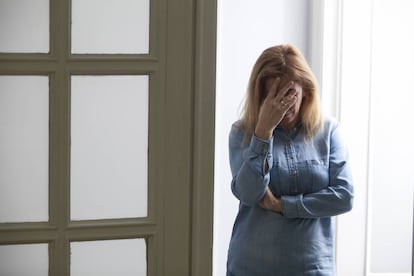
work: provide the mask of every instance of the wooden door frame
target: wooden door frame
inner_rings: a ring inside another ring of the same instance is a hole
[[[168,120],[166,124],[168,136],[165,141],[167,158],[173,158],[166,163],[175,164],[164,170],[164,179],[170,183],[182,183],[173,187],[166,184],[164,207],[165,221],[164,227],[165,235],[165,249],[164,275],[187,275],[212,276],[213,218],[214,159],[215,120],[216,50],[217,0],[199,0],[187,1],[183,0],[180,6],[176,1],[168,3],[167,50],[166,58],[167,68],[166,86],[167,90],[165,113],[175,115],[164,117]],[[181,198],[182,202],[175,202],[174,198]],[[177,156],[177,149],[181,149],[181,154]],[[179,64],[180,68],[169,67]],[[181,105],[185,100],[187,104]]]
[[[217,26],[217,0],[198,0],[196,8],[196,31],[195,46],[196,50],[195,73],[194,128],[194,147],[193,158],[194,162],[193,173],[193,180],[194,186],[193,190],[192,239],[192,266],[191,275],[212,276],[213,229],[214,205],[214,160],[215,138],[215,108],[216,74],[216,48]]]

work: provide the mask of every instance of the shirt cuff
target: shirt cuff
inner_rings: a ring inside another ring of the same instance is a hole
[[[250,145],[250,149],[255,153],[259,155],[266,156],[270,152],[273,147],[273,136],[272,138],[268,140],[264,140],[257,137],[253,134],[251,140]]]
[[[295,218],[299,217],[300,210],[299,206],[302,199],[303,195],[299,194],[301,195],[291,196],[286,196],[286,195],[281,197],[282,203],[282,212],[285,217],[290,218]]]

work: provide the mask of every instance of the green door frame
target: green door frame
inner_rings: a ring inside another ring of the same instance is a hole
[[[168,34],[185,34],[185,36],[168,40],[167,51],[181,54],[167,54],[167,63],[173,66],[177,64],[186,65],[181,72],[167,67],[167,87],[174,89],[176,93],[170,95],[167,100],[168,104],[167,113],[172,109],[171,114],[177,114],[170,118],[168,133],[178,133],[185,135],[173,140],[176,146],[169,144],[173,141],[166,142],[168,147],[179,148],[187,148],[180,143],[188,145],[184,160],[180,161],[188,167],[174,166],[170,167],[166,175],[176,177],[175,183],[182,183],[181,190],[170,186],[166,195],[173,195],[167,205],[175,208],[166,209],[166,236],[171,235],[166,245],[166,254],[170,259],[166,260],[166,275],[185,275],[212,276],[213,217],[214,159],[214,143],[216,64],[216,38],[217,4],[216,0],[195,0],[191,4],[187,0],[187,17],[182,16],[183,21],[176,21],[177,25],[168,24]],[[180,5],[171,1],[168,7],[169,17],[179,17],[185,5]],[[188,254],[189,271],[182,274],[178,272],[185,272],[185,262],[178,261]],[[182,202],[174,202],[173,198],[178,198],[184,194],[189,199]],[[188,110],[182,110],[180,104],[183,100],[188,100]],[[177,163],[175,153],[171,153],[169,163]],[[189,184],[183,184],[186,180],[182,178],[182,174],[186,171],[191,173],[186,177]],[[187,243],[190,248],[184,248],[177,253],[177,249]],[[184,93],[182,98],[176,96],[179,92]],[[181,233],[180,237],[176,237],[177,231]],[[186,80],[180,81],[184,75]],[[178,228],[177,224],[182,226]]]

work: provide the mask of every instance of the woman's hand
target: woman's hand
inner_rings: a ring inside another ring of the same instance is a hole
[[[294,82],[290,81],[282,87],[280,87],[281,80],[279,77],[274,80],[268,93],[260,108],[258,119],[255,130],[256,137],[266,140],[270,139],[272,137],[273,131],[281,121],[285,115],[288,110],[294,105],[297,99],[297,93],[288,93],[294,84]]]
[[[267,186],[266,191],[266,192],[261,201],[259,205],[261,207],[264,209],[279,213],[282,213],[282,201],[274,196],[273,194]]]

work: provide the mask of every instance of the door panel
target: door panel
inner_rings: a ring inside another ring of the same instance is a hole
[[[7,53],[49,53],[49,0],[2,0],[0,3],[0,52]]]
[[[148,76],[124,76],[71,76],[71,83],[71,220],[147,217],[148,155]]]
[[[48,248],[47,244],[30,244],[28,245],[0,245],[0,270],[2,275],[23,275],[44,276],[48,276]],[[24,260],[24,264],[23,266],[21,260]]]
[[[49,113],[48,109],[49,101],[49,80],[47,76],[0,76],[0,181],[1,185],[0,200],[0,223],[11,222],[33,222],[48,221],[48,199],[49,135]]]
[[[147,265],[146,244],[144,239],[124,239],[122,240],[94,241],[78,242],[71,243],[71,275],[76,276],[83,276],[98,275],[102,276],[123,275],[146,275],[147,269]]]
[[[124,0],[112,1],[90,0],[72,0],[72,53],[81,54],[91,53],[98,54],[149,54],[149,36],[150,0]]]

